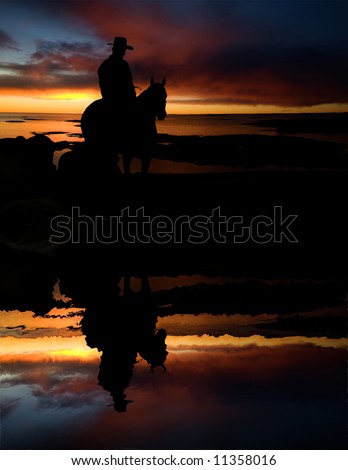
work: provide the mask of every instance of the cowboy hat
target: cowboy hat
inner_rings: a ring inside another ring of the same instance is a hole
[[[111,45],[115,47],[123,48],[131,50],[134,50],[134,47],[130,45],[127,44],[127,38],[123,37],[115,37],[113,43],[107,43],[107,45]]]

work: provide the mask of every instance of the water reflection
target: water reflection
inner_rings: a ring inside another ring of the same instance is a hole
[[[0,325],[3,346],[2,355],[3,448],[97,449],[120,448],[228,448],[232,445],[241,448],[341,448],[345,441],[346,370],[347,351],[345,294],[347,285],[344,279],[262,278],[220,274],[218,269],[207,275],[198,270],[195,276],[178,272],[178,277],[154,275],[151,269],[128,269],[111,259],[91,262],[80,257],[78,263],[71,259],[52,260],[47,264],[36,263],[9,267],[6,272],[12,287],[1,300],[1,308],[5,308]]]
[[[99,292],[96,297],[92,294],[86,296],[86,309],[81,324],[83,333],[86,337],[86,342],[88,346],[102,352],[100,367],[98,377],[99,384],[106,390],[110,392],[113,402],[114,409],[119,412],[125,412],[128,404],[133,401],[126,399],[125,389],[129,386],[138,354],[150,365],[152,371],[159,365],[165,372],[166,368],[164,364],[167,354],[165,341],[167,332],[163,329],[156,330],[157,315],[153,313],[150,286],[147,278],[143,276],[139,293],[132,291],[130,285],[130,277],[125,277],[124,282],[124,288],[122,296],[118,286],[108,292],[104,292],[101,298]]]

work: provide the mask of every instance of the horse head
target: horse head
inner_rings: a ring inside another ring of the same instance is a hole
[[[150,81],[150,87],[145,90],[144,95],[145,91],[151,104],[152,109],[157,119],[162,120],[166,119],[166,105],[167,93],[165,88],[166,80],[164,77],[161,83],[156,83],[153,76]]]

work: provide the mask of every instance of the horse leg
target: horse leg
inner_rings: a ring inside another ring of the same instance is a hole
[[[149,171],[149,169],[151,161],[151,153],[150,149],[145,149],[141,159],[142,167],[142,174],[147,174]]]
[[[142,159],[142,174],[146,174],[150,171],[149,170],[151,159],[151,157],[149,156],[144,156]]]
[[[130,155],[126,150],[123,154],[123,162],[124,174],[130,175],[130,172],[131,156]]]

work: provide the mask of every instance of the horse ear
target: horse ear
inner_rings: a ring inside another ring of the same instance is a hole
[[[151,77],[150,83],[152,86],[155,82],[154,81],[154,77]]]
[[[164,77],[162,81],[162,86],[165,86],[166,82],[166,78]]]

